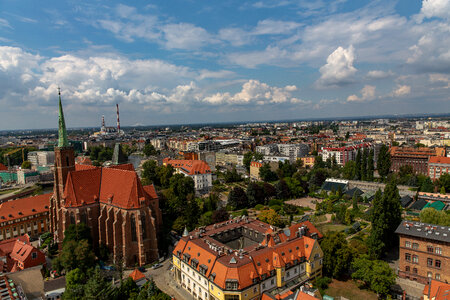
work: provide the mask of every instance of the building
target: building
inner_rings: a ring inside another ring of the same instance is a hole
[[[16,283],[6,275],[0,275],[0,291],[1,299],[27,299],[22,297],[26,296],[25,295],[20,285],[16,285]]]
[[[208,192],[212,186],[213,176],[211,170],[209,166],[205,161],[199,160],[175,160],[168,158],[163,159],[163,165],[171,165],[176,171],[176,172],[192,178],[193,179],[196,192],[201,193]]]
[[[293,225],[288,228],[280,229],[257,220],[242,217],[197,229],[192,232],[185,232],[173,251],[173,274],[176,281],[196,299],[223,299],[230,300],[261,299],[262,295],[267,292],[277,294],[288,286],[293,289],[322,275],[322,264],[323,254],[318,241],[322,236],[309,221]]]
[[[302,161],[302,165],[305,167],[307,167],[312,168],[314,165],[315,161],[315,157],[313,156],[307,156],[303,157],[297,159]]]
[[[336,159],[337,164],[344,166],[348,161],[356,159],[357,153],[359,149],[369,148],[373,147],[370,145],[372,144],[365,143],[357,145],[344,147],[323,147],[319,153],[322,157],[322,160],[325,161],[328,159]]]
[[[45,254],[30,244],[29,236],[26,233],[25,235],[15,238],[7,240],[0,242],[0,272],[6,273],[7,272],[14,272],[19,271],[37,266],[46,264]]]
[[[54,152],[50,151],[32,151],[27,154],[27,160],[31,162],[31,163],[34,167],[43,166],[49,166],[54,164],[54,160],[55,156],[54,157]]]
[[[309,146],[306,144],[278,144],[278,151],[282,156],[286,156],[290,158],[294,159],[308,155],[308,154],[310,150]]]
[[[25,169],[19,169],[17,172],[17,183],[20,184],[25,184],[30,183],[37,182],[41,179],[40,178],[39,172],[31,170]]]
[[[450,299],[450,284],[434,280],[430,280],[430,282],[429,283],[425,285],[423,292],[423,300],[446,300]]]
[[[395,172],[399,172],[401,167],[407,165],[411,166],[416,174],[421,174],[428,175],[428,162],[430,157],[436,156],[436,152],[434,149],[425,147],[414,148],[408,147],[395,147],[390,147],[391,165],[390,171]]]
[[[431,203],[439,201],[442,202],[447,205],[450,205],[450,194],[447,194],[433,193],[419,192],[417,196],[418,199],[422,199],[428,202],[432,202]]]
[[[51,230],[55,235],[55,240],[60,244],[64,237],[64,232],[69,225],[83,223],[87,224],[91,229],[93,243],[95,248],[102,244],[106,245],[112,254],[115,262],[122,260],[126,266],[142,265],[150,263],[159,258],[157,238],[158,230],[162,223],[159,201],[153,185],[143,186],[131,164],[113,165],[109,167],[98,167],[83,165],[75,165],[74,149],[69,146],[62,107],[61,98],[59,98],[59,116],[58,145],[55,149],[55,174],[54,193],[50,201],[50,218]],[[115,157],[112,161],[118,161],[120,157]]]
[[[432,180],[436,180],[440,178],[441,175],[446,173],[450,173],[450,157],[438,156],[430,156],[428,162],[428,175]]]
[[[399,277],[408,279],[426,284],[431,278],[442,282],[446,282],[450,281],[450,227],[433,225],[410,221],[403,221],[395,231],[399,236],[399,268],[398,273]]]
[[[31,197],[17,199],[4,202],[0,204],[0,241],[15,238],[21,235],[26,234],[33,237],[37,236],[49,230],[49,226],[48,222],[49,218],[49,204],[52,193],[45,194]]]
[[[230,165],[239,166],[243,166],[243,159],[244,155],[235,153],[216,152],[216,156],[215,161],[216,161],[216,165],[223,166]]]
[[[260,173],[260,168],[266,163],[270,165],[271,170],[275,172],[278,168],[279,166],[278,162],[268,162],[256,161],[252,161],[250,164],[250,179],[255,181],[259,181],[261,180]]]

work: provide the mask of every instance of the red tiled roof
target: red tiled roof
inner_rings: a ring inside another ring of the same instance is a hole
[[[450,157],[436,156],[431,156],[428,162],[431,163],[448,164],[450,164]]]
[[[153,185],[143,187],[137,174],[132,168],[131,164],[109,167],[97,167],[70,172],[67,178],[66,186],[64,195],[66,207],[75,207],[93,203],[98,201],[123,208],[137,208],[141,206],[141,200],[148,200],[157,198],[156,192]]]
[[[4,256],[12,252],[12,251],[17,240],[21,241],[25,243],[29,243],[30,241],[28,234],[26,234],[18,237],[5,240],[1,241],[0,244],[0,256]]]
[[[137,269],[135,269],[132,273],[130,273],[129,277],[130,277],[134,280],[132,281],[137,281],[141,279],[145,278],[145,275]]]
[[[169,164],[173,166],[175,168],[180,169],[185,173],[189,175],[202,174],[211,173],[211,170],[209,166],[205,161],[199,160],[173,160],[169,158],[165,158],[163,161],[164,164]]]
[[[99,168],[97,167],[92,165],[80,164],[76,163],[75,166],[75,171],[85,170],[89,170]]]
[[[423,295],[427,295],[429,299],[440,300],[446,300],[450,299],[449,297],[450,293],[450,284],[442,282],[435,280],[431,279],[431,285],[429,284],[425,285],[423,292]],[[444,296],[445,292],[448,295]]]
[[[31,197],[12,200],[5,202],[0,204],[0,222],[3,222],[25,217],[49,211],[49,206],[52,193],[45,194]]]

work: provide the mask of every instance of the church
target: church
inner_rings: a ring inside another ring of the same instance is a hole
[[[59,95],[59,111],[58,144],[55,148],[55,174],[54,193],[50,200],[50,226],[58,244],[61,244],[64,238],[64,232],[70,224],[86,223],[91,229],[93,243],[95,248],[106,244],[115,263],[122,261],[127,266],[144,265],[159,259],[157,238],[159,229],[163,223],[157,195],[153,185],[143,186],[136,172],[131,164],[121,164],[117,162],[109,167],[99,167],[75,164],[75,158],[74,149],[69,145],[60,94]]]

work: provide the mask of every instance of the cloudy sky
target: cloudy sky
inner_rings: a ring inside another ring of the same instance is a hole
[[[57,123],[57,86],[61,87],[67,126],[99,126],[103,114],[108,125],[115,123],[115,103],[120,105],[122,126],[161,124],[342,117],[393,114],[450,112],[450,0],[349,1],[269,0],[250,1],[236,0],[209,0],[129,1],[125,3],[110,1],[69,1],[1,0],[0,5],[0,129],[55,128]]]

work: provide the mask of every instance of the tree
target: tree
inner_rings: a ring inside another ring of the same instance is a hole
[[[276,194],[277,198],[282,199],[288,199],[290,196],[290,192],[289,187],[285,181],[286,180],[281,179],[275,184]]]
[[[374,177],[374,149],[371,149],[369,152],[369,154],[367,160],[367,171],[366,180],[371,181],[373,181]]]
[[[66,279],[66,284],[65,291],[63,295],[63,299],[82,299],[84,294],[84,285],[86,281],[86,274],[78,268],[75,268],[67,273],[65,277]]]
[[[388,247],[394,246],[397,237],[395,231],[401,221],[401,210],[399,193],[396,185],[394,181],[390,181],[386,186],[382,197],[380,189],[376,193],[373,201],[372,218],[372,225],[370,235],[367,241],[370,255],[374,258],[380,258]]]
[[[450,175],[449,173],[445,173],[441,175],[439,179],[439,184],[441,188],[444,187],[445,191],[450,191]]]
[[[346,239],[344,234],[340,232],[331,232],[325,236],[320,245],[322,250],[324,254],[323,259],[323,271],[325,275],[330,276],[336,278],[340,278],[347,273],[350,263],[352,259],[352,255]]]
[[[378,174],[383,177],[386,177],[388,174],[391,166],[391,162],[389,150],[388,146],[384,144],[383,144],[380,149],[377,162],[377,166]]]
[[[356,162],[352,160],[348,160],[350,161],[347,161],[342,170],[343,175],[344,179],[352,180],[356,178]]]
[[[193,180],[191,177],[185,176],[181,174],[176,174],[170,178],[170,187],[172,190],[175,196],[179,198],[182,202],[186,200],[188,195],[193,194],[195,194],[195,185]]]
[[[420,213],[420,220],[421,222],[443,226],[450,226],[450,215],[448,214],[444,211],[439,211],[431,207],[428,207],[423,209]]]
[[[445,195],[446,194],[446,190],[444,186],[442,186],[440,190],[440,194]]]
[[[369,154],[367,148],[364,148],[364,150],[362,150],[361,168],[361,180],[367,180],[367,162]]]
[[[143,153],[148,157],[148,156],[157,155],[158,153],[157,151],[152,144],[148,143],[150,144],[146,144],[143,149]]]
[[[392,270],[386,262],[378,260],[370,260],[368,256],[364,255],[359,258],[355,259],[352,264],[352,269],[355,271],[351,274],[353,279],[362,281],[365,286],[369,288],[380,296],[386,296],[389,292],[391,287],[395,282],[396,276]]]
[[[247,170],[248,172],[250,169],[250,164],[252,160],[258,161],[263,159],[263,154],[256,152],[247,152],[244,154],[243,163]]]
[[[345,136],[345,140],[348,140],[350,136],[350,135],[349,131],[347,131]]]
[[[292,176],[297,170],[297,169],[296,165],[292,164],[287,160],[283,162],[279,161],[279,167],[277,171],[277,174],[280,179],[287,177],[292,177]]]
[[[272,171],[270,164],[266,163],[264,163],[259,169],[259,176],[262,180],[266,182],[274,181],[278,178],[277,177],[276,173]]]
[[[94,271],[94,272],[87,282],[86,283],[84,287],[85,296],[84,299],[106,300],[110,299],[108,295],[106,292],[110,287],[108,282],[104,279],[98,268],[97,267]]]
[[[361,180],[362,174],[361,175],[362,167],[362,156],[361,151],[362,150],[358,149],[355,161],[356,162],[355,173],[356,180]]]
[[[227,183],[238,182],[242,180],[241,175],[237,173],[236,169],[237,168],[233,167],[232,171],[227,170],[224,175],[225,182]]]
[[[229,214],[227,210],[223,208],[220,208],[212,213],[212,224],[217,223],[225,221],[229,219]]]
[[[356,192],[353,194],[352,201],[352,206],[354,211],[359,211],[358,204],[358,196]]]
[[[120,299],[133,299],[137,297],[139,293],[139,288],[135,282],[131,277],[128,277],[127,279],[123,281],[118,289],[118,293],[117,298]]]
[[[254,207],[258,204],[264,204],[265,198],[264,188],[259,184],[255,182],[250,182],[247,188],[246,194],[248,199],[248,204],[250,207]]]
[[[265,182],[263,183],[263,187],[265,195],[265,200],[270,199],[272,197],[276,196],[276,191],[275,187],[272,184]]]
[[[248,207],[248,201],[247,196],[243,189],[239,187],[234,187],[230,192],[228,196],[228,204],[235,209],[240,209]]]
[[[92,243],[91,230],[85,223],[81,223],[77,224],[70,224],[64,232],[64,236],[63,245],[69,241],[73,241],[78,242],[83,240],[87,240],[91,245]]]
[[[155,185],[160,186],[160,184],[159,177],[157,173],[158,169],[157,162],[153,160],[149,160],[145,162],[144,162],[142,166],[142,178],[143,178],[149,182],[146,183],[152,183]]]
[[[76,260],[77,265],[76,266],[82,270],[86,270],[94,265],[95,261],[95,255],[93,251],[92,247],[88,242],[87,240],[82,240],[77,243],[76,249],[75,247],[74,251],[74,255]]]
[[[433,193],[434,191],[434,187],[433,183],[430,178],[426,176],[426,177],[421,183],[419,188],[421,192],[426,192]]]
[[[305,191],[302,186],[302,182],[298,181],[296,178],[292,177],[285,177],[284,180],[288,186],[290,193],[291,196],[295,197],[299,197],[304,195]]]
[[[21,169],[31,169],[32,165],[31,162],[26,160],[25,162],[24,160],[21,166]]]
[[[277,212],[273,209],[267,209],[267,210],[260,211],[262,212],[258,215],[258,219],[263,222],[279,227],[283,226],[284,225],[283,222]]]
[[[310,190],[318,187],[321,187],[323,183],[326,179],[328,175],[326,169],[321,168],[319,169],[314,169],[308,174],[310,174],[309,185]]]

